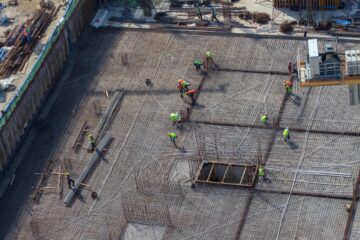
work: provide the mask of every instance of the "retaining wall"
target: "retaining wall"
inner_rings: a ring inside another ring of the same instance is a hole
[[[72,0],[69,4],[63,17],[59,19],[57,25],[34,65],[32,66],[32,70],[27,76],[23,84],[20,86],[16,95],[9,103],[7,107],[2,113],[0,120],[0,181],[11,162],[13,157],[20,145],[30,127],[33,120],[57,81],[72,52],[73,46],[76,42],[81,32],[90,21],[95,14],[99,0]]]

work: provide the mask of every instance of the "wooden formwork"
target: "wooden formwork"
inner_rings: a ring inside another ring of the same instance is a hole
[[[309,1],[305,0],[274,0],[273,2],[273,6],[277,8],[302,8],[306,9]],[[340,4],[339,0],[317,0],[315,1],[310,1],[313,7],[313,9],[324,10],[335,10],[339,9]]]

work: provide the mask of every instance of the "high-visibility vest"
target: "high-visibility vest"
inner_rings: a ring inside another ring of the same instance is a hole
[[[193,63],[196,65],[202,65],[202,62],[199,60],[197,60]]]
[[[262,115],[261,120],[263,123],[266,123],[268,119],[267,115]]]
[[[196,94],[197,91],[193,89],[186,92],[187,95]]]
[[[189,85],[189,83],[185,81],[181,82],[181,85],[184,87],[188,87]]]
[[[181,121],[181,116],[179,112],[176,112],[176,119],[177,121]]]
[[[205,52],[205,56],[208,58],[212,58],[212,53],[210,51],[206,51],[208,52]]]
[[[264,168],[263,167],[259,167],[258,172],[259,176],[264,176],[265,174]]]
[[[88,137],[89,139],[90,144],[91,143],[95,143],[95,140],[93,135],[91,133]]]
[[[290,136],[289,135],[289,130],[286,128],[283,132],[283,136],[286,137]]]
[[[177,119],[177,114],[175,113],[171,113],[169,118],[170,118],[171,121],[175,122]]]
[[[171,138],[176,138],[177,136],[177,134],[173,132],[172,133],[168,133],[168,136]]]

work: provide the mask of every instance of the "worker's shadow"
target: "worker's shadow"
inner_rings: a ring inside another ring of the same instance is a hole
[[[224,84],[220,84],[218,85],[219,89],[219,91],[223,93],[227,93],[227,90],[230,84],[228,83]]]
[[[291,140],[290,139],[287,143],[291,149],[297,149],[299,147],[296,143]]]
[[[292,93],[292,94],[288,96],[289,101],[293,102],[295,105],[299,107],[300,105],[301,107],[301,104],[302,98],[299,96]]]
[[[176,144],[176,148],[180,151],[178,152],[185,153],[187,152],[184,146],[177,146]]]
[[[200,104],[196,102],[192,105],[193,110],[194,109],[200,109],[205,108],[205,105]]]

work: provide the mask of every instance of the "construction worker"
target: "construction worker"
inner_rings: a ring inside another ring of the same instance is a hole
[[[205,56],[207,63],[212,62],[213,62],[213,56],[211,52],[210,51],[206,51],[205,54]]]
[[[178,83],[177,87],[180,93],[181,98],[183,98],[183,95],[185,91],[183,86],[182,83],[184,80],[183,79],[179,79],[178,82]]]
[[[96,149],[96,143],[95,145],[96,142],[94,137],[93,134],[89,133],[88,138],[92,148],[91,147],[91,151],[94,151],[95,147]]]
[[[216,23],[220,23],[221,22],[217,19],[216,14],[216,12],[214,8],[215,7],[211,7],[211,12],[212,16],[211,17],[211,21],[217,20],[216,21],[218,22]]]
[[[197,6],[196,9],[196,14],[199,19],[202,20],[202,14],[201,10],[199,6]]]
[[[263,166],[261,165],[260,164],[258,171],[258,173],[259,179],[263,181],[265,177],[265,170]]]
[[[197,91],[193,89],[188,91],[187,90],[186,95],[189,96],[192,102],[193,105],[195,103],[195,99],[194,96],[197,92]]]
[[[170,132],[169,134],[168,132],[168,137],[169,135],[170,139],[174,145],[176,145],[176,141],[177,135],[175,132]]]
[[[288,70],[289,74],[292,74],[292,64],[290,61],[288,65]]]
[[[308,37],[307,36],[307,31],[305,29],[304,34],[304,38]]]
[[[289,80],[285,80],[283,83],[284,86],[287,94],[290,94],[288,95],[292,94],[292,92],[293,82]]]
[[[171,113],[169,117],[169,119],[173,122],[173,126],[176,126],[177,123],[181,122],[181,117],[179,113],[180,112],[175,112],[177,113]]]
[[[267,114],[262,114],[261,117],[261,122],[266,125],[267,124],[268,118]]]
[[[284,141],[287,142],[290,140],[289,129],[287,128],[285,128],[283,132]]]
[[[296,63],[293,63],[293,73],[297,73],[297,67]]]
[[[194,64],[196,68],[196,72],[197,71],[201,70],[202,62],[199,60],[195,60]]]
[[[190,89],[187,88],[192,84],[187,83],[189,82],[183,81],[182,80],[181,84],[185,92],[186,92]]]
[[[74,180],[70,178],[70,174],[66,174],[68,185],[69,189],[72,189],[74,187],[75,181]]]

